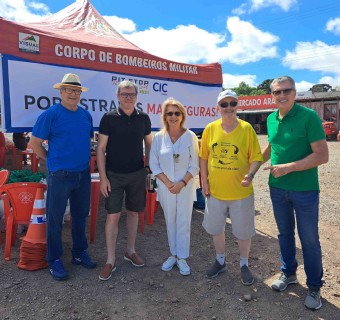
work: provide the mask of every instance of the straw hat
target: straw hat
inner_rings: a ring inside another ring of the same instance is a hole
[[[67,74],[65,74],[61,82],[54,85],[53,88],[58,89],[59,89],[66,85],[69,86],[76,87],[80,89],[81,89],[82,92],[84,92],[88,91],[88,88],[84,87],[81,86],[81,84],[79,76],[75,74],[69,73]]]

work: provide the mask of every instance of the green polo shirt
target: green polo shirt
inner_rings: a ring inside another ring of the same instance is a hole
[[[320,119],[315,111],[295,103],[291,110],[280,120],[278,110],[269,115],[267,120],[268,134],[268,140],[271,146],[271,155],[270,159],[272,165],[288,163],[300,160],[312,153],[311,145],[310,144],[319,140],[325,139],[325,133]],[[317,167],[302,171],[294,172],[281,177],[276,178],[270,174],[269,179],[269,186],[292,191],[306,191],[319,190],[318,173]]]

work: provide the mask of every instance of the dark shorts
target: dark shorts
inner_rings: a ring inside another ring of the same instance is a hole
[[[105,199],[105,207],[109,214],[118,213],[122,212],[124,196],[125,196],[125,209],[129,211],[138,212],[144,211],[146,202],[146,183],[147,171],[143,168],[135,172],[130,173],[126,174],[120,174],[109,171],[107,172],[107,176],[110,182],[111,187],[111,191],[108,198]]]

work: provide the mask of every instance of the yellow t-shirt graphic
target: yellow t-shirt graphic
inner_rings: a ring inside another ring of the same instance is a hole
[[[200,152],[200,157],[208,161],[208,177],[210,193],[216,198],[222,200],[237,200],[245,198],[253,194],[253,187],[251,183],[248,188],[241,185],[241,181],[248,172],[250,163],[263,160],[260,147],[258,141],[255,131],[250,124],[240,119],[237,127],[231,133],[227,133],[222,129],[221,122],[221,118],[207,125],[203,133]]]

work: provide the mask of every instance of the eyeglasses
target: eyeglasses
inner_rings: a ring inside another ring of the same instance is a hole
[[[281,94],[286,95],[290,94],[293,90],[296,90],[293,88],[286,88],[288,89],[278,90],[272,91],[272,94],[275,96],[280,96]]]
[[[64,91],[68,94],[76,93],[74,94],[79,95],[83,92],[81,90],[68,88],[63,88]]]
[[[222,108],[227,108],[230,104],[230,107],[235,107],[239,104],[238,103],[237,101],[231,101],[230,103],[226,102],[220,104],[218,105]]]
[[[172,117],[174,115],[177,117],[181,116],[181,112],[177,111],[175,112],[167,112],[166,115],[170,117]]]
[[[121,93],[121,95],[120,93],[121,97],[126,98],[130,97],[128,98],[134,98],[138,95],[135,93]]]

